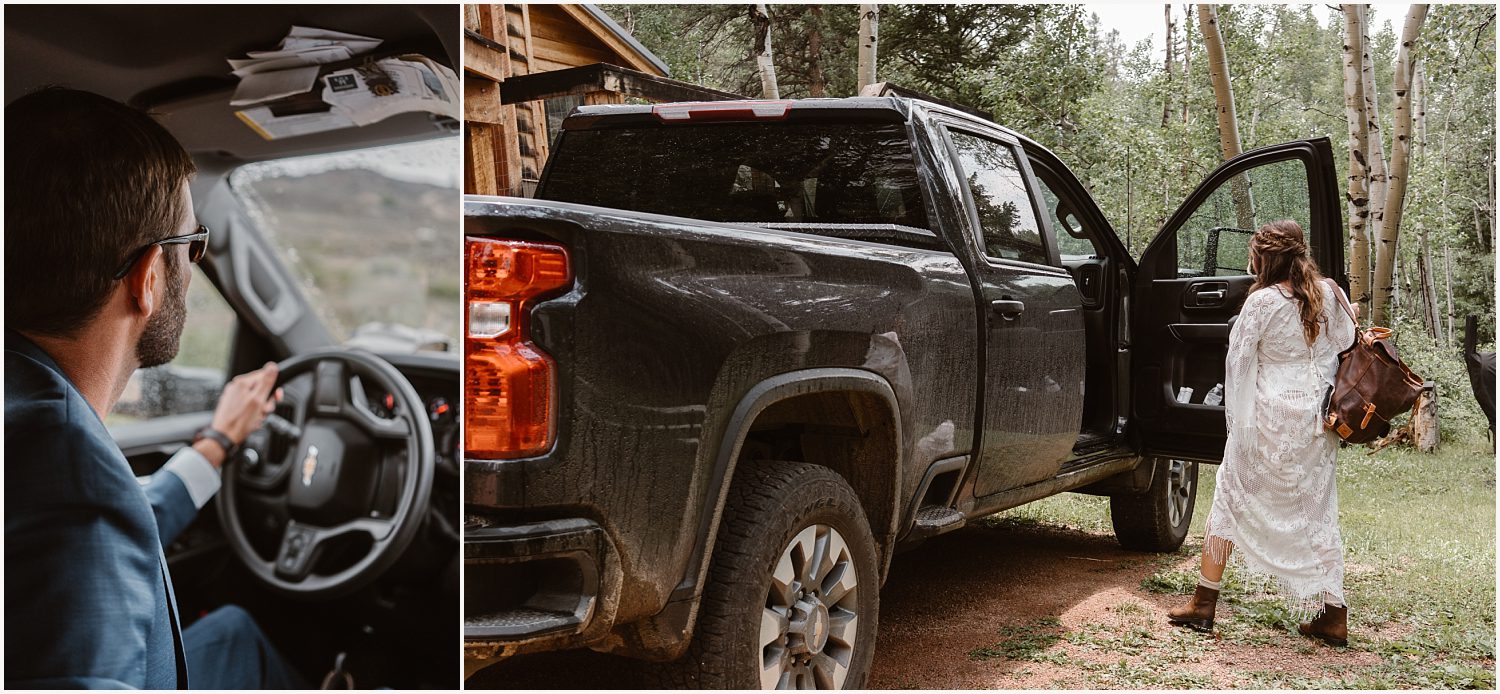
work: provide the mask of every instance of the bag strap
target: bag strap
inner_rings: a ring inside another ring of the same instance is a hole
[[[1340,304],[1355,325],[1358,330],[1358,321],[1354,314],[1350,305],[1343,291],[1332,278],[1325,277],[1323,281],[1327,282],[1332,289]]]

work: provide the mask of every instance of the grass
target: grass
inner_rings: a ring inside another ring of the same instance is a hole
[[[1409,449],[1387,449],[1371,457],[1363,447],[1344,448],[1339,457],[1338,487],[1346,566],[1346,594],[1351,606],[1351,641],[1348,649],[1328,649],[1296,636],[1295,623],[1277,596],[1260,590],[1232,566],[1226,576],[1216,642],[1173,631],[1169,637],[1147,628],[1087,626],[1071,631],[1028,625],[975,657],[999,657],[1069,665],[1084,678],[1084,686],[1107,688],[1187,688],[1225,686],[1286,689],[1405,688],[1440,689],[1493,689],[1495,685],[1495,551],[1496,547],[1495,460],[1489,441],[1482,435],[1445,441],[1435,454],[1421,454]],[[1215,466],[1202,466],[1190,541],[1178,553],[1161,557],[1139,588],[1149,594],[1188,595],[1197,581],[1193,558],[1201,549],[1203,525],[1212,501]],[[1043,524],[1105,534],[1111,531],[1107,498],[1065,494],[1035,502],[988,520],[1000,524]],[[1290,662],[1321,656],[1316,673],[1231,668],[1219,681],[1187,667],[1208,650],[1227,646],[1269,650]],[[1111,610],[1135,622],[1152,617],[1138,605],[1126,603]],[[1103,663],[1073,656],[1091,652],[1113,658]],[[1351,657],[1373,665],[1339,664]]]
[[[992,646],[975,649],[969,652],[969,657],[974,660],[985,660],[999,658],[1011,660],[1036,660],[1063,637],[1056,630],[1062,625],[1057,617],[1043,617],[1027,625],[1003,627],[1000,631],[1005,638]]]

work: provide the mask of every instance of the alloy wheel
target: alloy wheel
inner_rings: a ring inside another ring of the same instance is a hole
[[[1167,486],[1169,518],[1172,527],[1179,526],[1186,514],[1194,492],[1194,483],[1195,475],[1191,474],[1197,466],[1196,462],[1173,459],[1168,462],[1168,482]]]
[[[816,524],[801,530],[782,551],[772,575],[761,617],[760,634],[760,667],[762,687],[766,689],[842,689],[856,648],[858,575],[851,550],[838,530],[828,525]]]

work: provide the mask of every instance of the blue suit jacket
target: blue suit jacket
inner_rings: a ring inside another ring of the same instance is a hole
[[[5,360],[5,607],[5,687],[10,688],[176,688],[187,683],[186,666],[175,600],[162,548],[196,516],[196,508],[182,480],[172,473],[158,474],[142,486],[100,419],[51,358],[26,338],[7,330]]]

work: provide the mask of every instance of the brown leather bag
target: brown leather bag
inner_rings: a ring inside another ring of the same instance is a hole
[[[1350,347],[1340,353],[1335,382],[1325,397],[1325,427],[1348,443],[1368,443],[1389,433],[1391,419],[1411,409],[1423,387],[1424,379],[1414,373],[1397,355],[1395,346],[1391,341],[1392,329],[1377,326],[1361,329],[1342,291],[1335,284],[1334,293],[1356,326],[1355,338]]]

